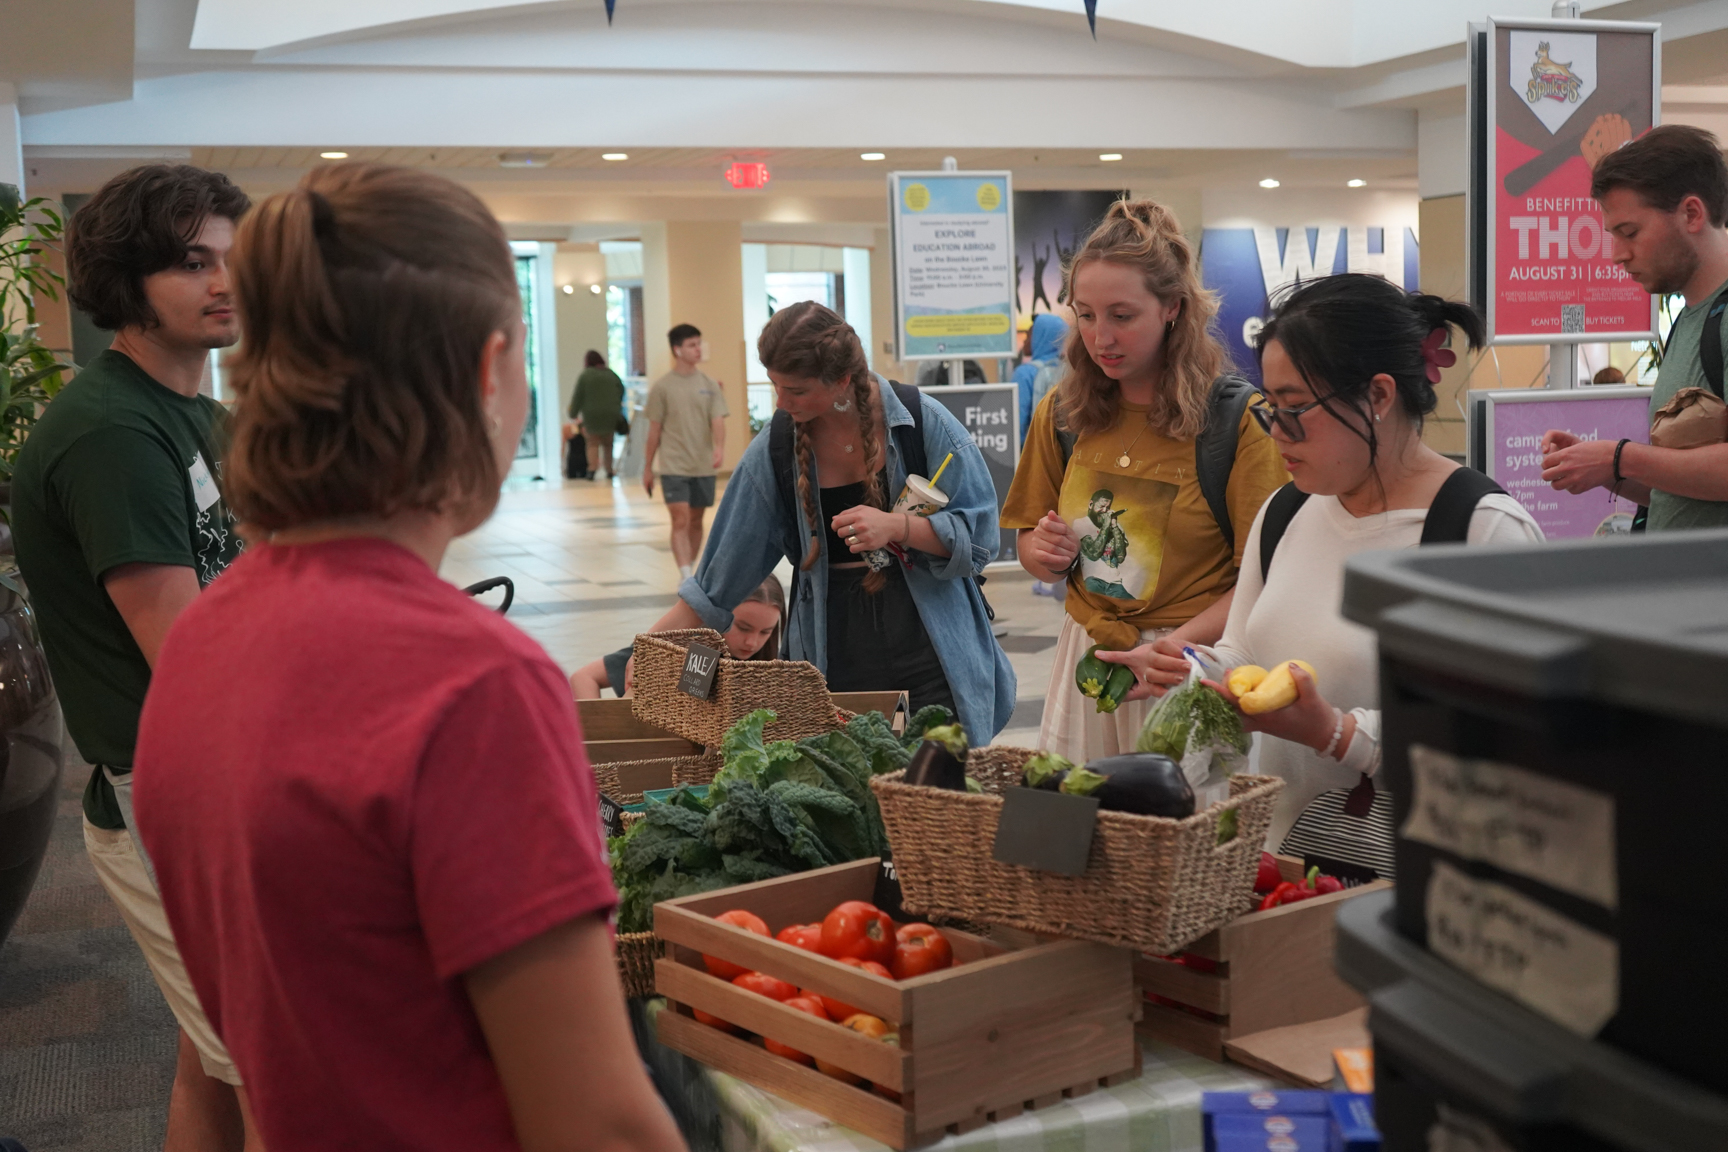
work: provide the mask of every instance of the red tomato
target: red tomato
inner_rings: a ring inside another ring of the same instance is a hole
[[[833,1021],[844,1021],[853,1016],[859,1015],[861,1010],[843,1002],[810,990],[804,990],[803,995],[818,998]],[[888,967],[874,961],[866,961],[851,957],[841,958],[840,963],[857,968],[885,979],[894,979]]]
[[[763,973],[746,971],[731,981],[737,986],[777,1001],[784,1002],[798,996],[800,992],[795,985]]]
[[[770,1038],[765,1038],[764,1043],[767,1050],[773,1053],[806,1065],[814,1063],[812,1057],[781,1042]],[[822,1019],[828,1018],[820,1003],[814,999],[800,996],[784,1001],[789,1006],[808,1013]]]
[[[851,957],[842,958],[839,962],[846,965],[856,967],[884,979],[893,979],[891,972],[886,966],[875,961],[861,960]]]
[[[791,925],[781,930],[775,938],[780,941],[807,950],[820,953],[820,946],[822,926],[820,923],[803,925]]]
[[[720,1030],[729,1033],[736,1033],[740,1030],[734,1025],[711,1014],[695,1008],[693,1014],[697,1022]]]
[[[839,905],[827,915],[822,924],[821,953],[837,960],[848,957],[886,963],[892,958],[895,944],[894,927],[889,917],[874,906],[862,901],[848,901]]]
[[[715,918],[720,921],[766,937],[770,935],[766,924],[761,918],[750,912],[743,910],[732,910]],[[725,980],[732,980],[749,970],[744,967],[719,958],[703,954],[703,960],[706,968],[712,975]]]
[[[921,923],[913,923],[900,928],[896,935],[896,944],[889,966],[893,977],[899,981],[950,967],[953,961],[951,944],[933,926]]]

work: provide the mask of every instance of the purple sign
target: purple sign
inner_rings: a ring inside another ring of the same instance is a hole
[[[1583,439],[1616,442],[1623,438],[1648,442],[1649,396],[1568,394],[1567,399],[1547,399],[1552,393],[1532,392],[1529,399],[1496,395],[1490,403],[1487,422],[1487,473],[1530,512],[1549,540],[1628,533],[1636,505],[1599,488],[1577,495],[1557,491],[1542,479],[1542,437],[1550,430],[1566,431]]]

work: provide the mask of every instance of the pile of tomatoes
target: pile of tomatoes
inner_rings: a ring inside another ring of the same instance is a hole
[[[886,979],[903,980],[947,968],[954,962],[950,942],[933,926],[917,922],[897,927],[891,918],[870,903],[849,900],[837,906],[819,923],[787,926],[774,938]],[[825,994],[704,954],[703,959],[709,973],[743,988],[886,1043],[898,1045],[899,1039],[887,1022]],[[864,1079],[768,1037],[763,1040],[768,1051],[807,1065],[812,1064],[828,1075],[852,1084],[864,1084]],[[716,919],[763,936],[771,935],[765,922],[753,913],[735,909]],[[739,1032],[737,1026],[697,1009],[694,1014],[698,1022],[729,1032]],[[897,1094],[879,1086],[876,1091],[891,1097]]]

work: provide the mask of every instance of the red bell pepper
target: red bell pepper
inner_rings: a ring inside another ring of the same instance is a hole
[[[1334,877],[1321,877],[1317,866],[1310,869],[1303,883],[1283,882],[1266,895],[1260,903],[1258,910],[1263,911],[1312,898],[1316,896],[1336,891],[1343,891],[1344,885]]]
[[[1262,851],[1254,885],[1254,892],[1263,893],[1272,891],[1283,881],[1275,858],[1271,853]]]

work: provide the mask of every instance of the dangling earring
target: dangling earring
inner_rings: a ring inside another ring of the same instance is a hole
[[[845,412],[851,409],[853,401],[849,398],[844,401],[837,401],[833,402],[832,406],[835,411],[841,412]]]
[[[491,419],[491,426],[490,431],[494,436],[501,430],[501,418],[494,414]]]

